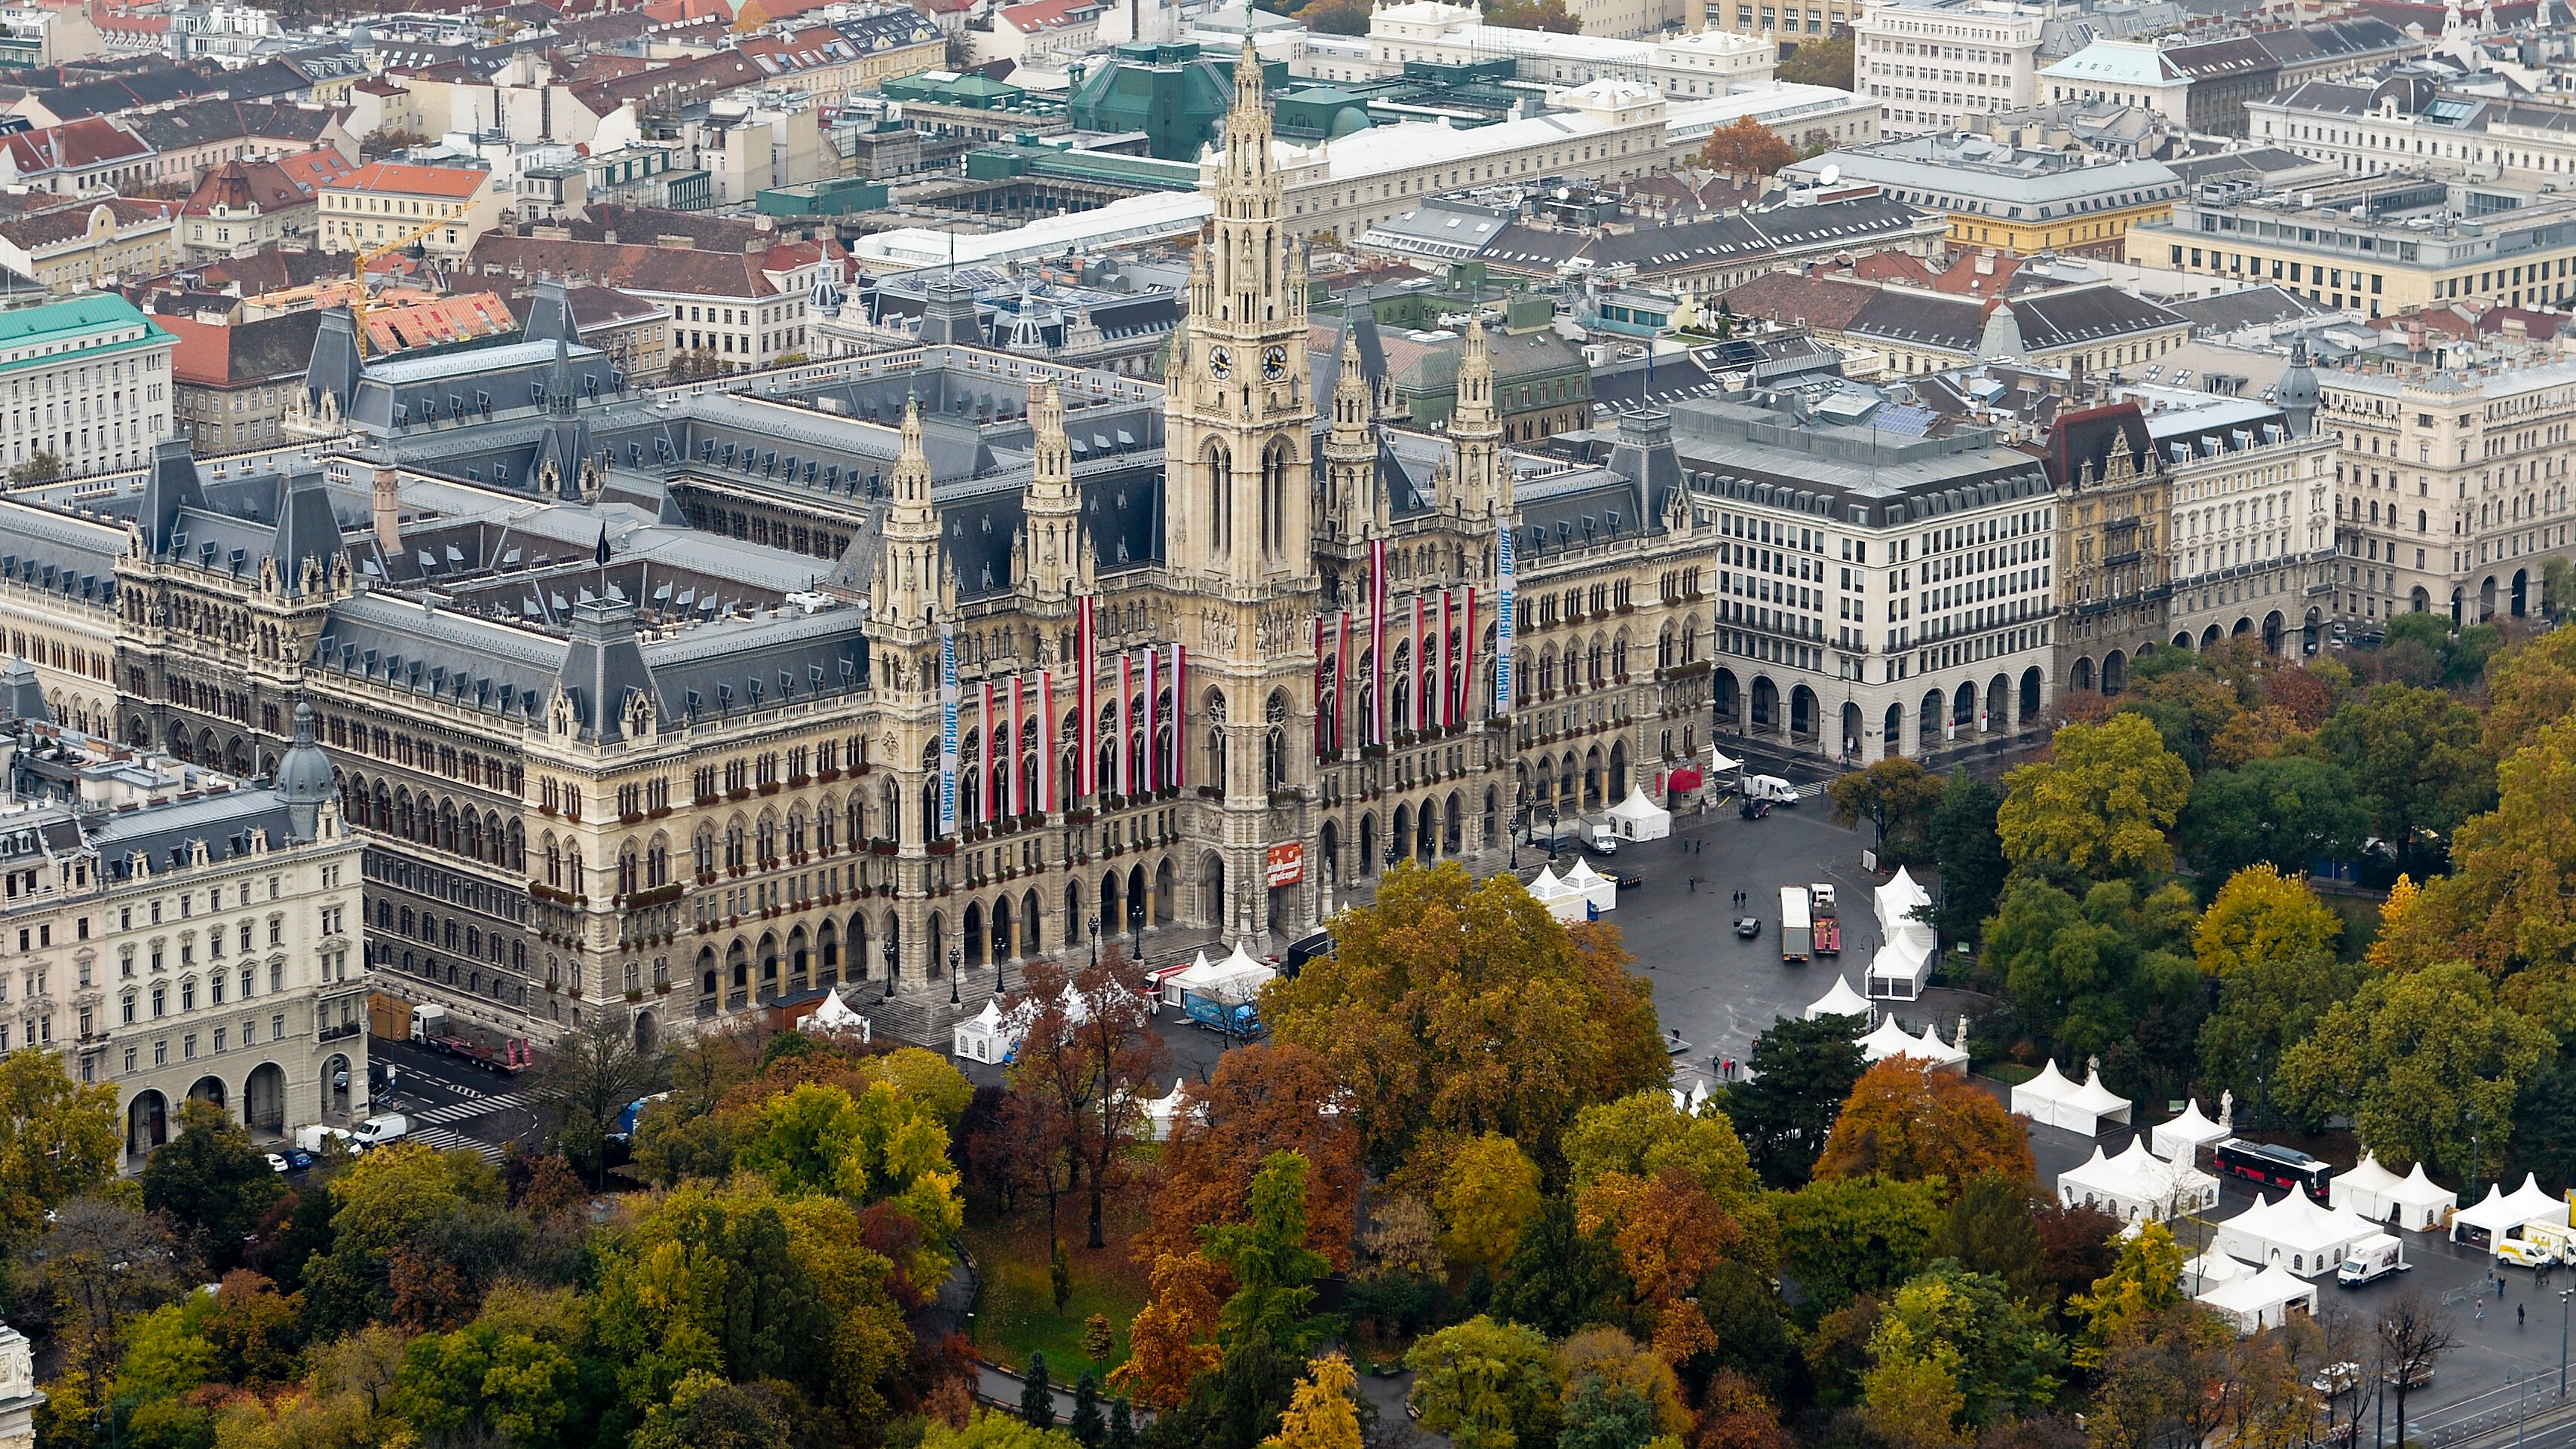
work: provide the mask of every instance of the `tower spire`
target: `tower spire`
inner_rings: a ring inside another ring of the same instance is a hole
[[[1484,518],[1509,508],[1507,469],[1501,465],[1501,431],[1493,390],[1493,367],[1480,314],[1471,315],[1458,372],[1457,401],[1448,427],[1456,456],[1452,474],[1455,496],[1451,501],[1469,518]]]
[[[1072,475],[1069,439],[1064,424],[1064,411],[1056,382],[1048,380],[1031,396],[1028,409],[1034,435],[1033,480],[1024,505],[1029,551],[1027,577],[1035,597],[1052,600],[1064,598],[1075,579],[1074,551],[1077,545],[1079,497]]]
[[[916,394],[908,396],[901,427],[898,458],[888,478],[890,497],[882,516],[883,562],[876,575],[872,607],[881,617],[916,619],[937,588],[938,523],[932,503],[931,472],[926,455],[924,430]]]

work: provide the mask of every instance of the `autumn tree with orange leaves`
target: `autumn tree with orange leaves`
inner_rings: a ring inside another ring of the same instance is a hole
[[[1814,1175],[1820,1179],[1854,1178],[1874,1173],[1904,1181],[1944,1180],[1950,1190],[1989,1172],[2021,1181],[2035,1180],[2035,1164],[2022,1126],[1994,1096],[1917,1058],[1898,1056],[1881,1061],[1862,1075],[1831,1129]]]
[[[1132,1150],[1147,1126],[1144,1104],[1168,1058],[1168,1049],[1148,1027],[1150,1008],[1124,980],[1124,958],[1112,947],[1095,963],[1069,971],[1053,962],[1031,962],[1025,969],[1022,991],[1011,998],[1010,1009],[1028,1016],[1010,1079],[1011,1091],[1032,1094],[1049,1105],[1058,1145],[1088,1206],[1086,1246],[1103,1246],[1106,1195],[1128,1178]]]
[[[1160,1179],[1152,1201],[1152,1229],[1137,1245],[1140,1258],[1196,1252],[1204,1228],[1244,1221],[1251,1184],[1270,1152],[1297,1151],[1309,1162],[1307,1205],[1311,1242],[1341,1271],[1350,1267],[1362,1173],[1359,1136],[1349,1113],[1340,1110],[1341,1089],[1324,1059],[1301,1046],[1263,1043],[1225,1052],[1207,1082],[1189,1082],[1162,1157]]]
[[[1716,170],[1740,175],[1769,176],[1798,158],[1795,149],[1755,118],[1746,115],[1729,125],[1712,130],[1699,155],[1700,164]]]

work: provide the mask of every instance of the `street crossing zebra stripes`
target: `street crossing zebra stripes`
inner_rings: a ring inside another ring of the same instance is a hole
[[[438,1150],[466,1149],[475,1152],[487,1162],[498,1166],[506,1155],[500,1145],[477,1141],[448,1128],[433,1126],[416,1126],[410,1135],[412,1139]]]
[[[409,1113],[416,1124],[433,1124],[460,1121],[515,1107],[530,1106],[530,1097],[523,1093],[507,1093],[494,1096],[481,1097]]]

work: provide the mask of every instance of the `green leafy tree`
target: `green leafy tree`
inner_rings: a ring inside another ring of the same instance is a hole
[[[11,467],[8,476],[10,483],[18,485],[33,485],[54,482],[61,478],[63,473],[62,463],[58,455],[48,450],[39,450],[20,463]]]
[[[1901,844],[1919,840],[1943,793],[1943,781],[1912,758],[1892,754],[1860,771],[1837,776],[1827,787],[1832,823],[1846,830],[1865,822],[1873,827],[1875,847],[1885,853],[1892,838]]]
[[[139,1179],[145,1208],[165,1214],[188,1233],[191,1249],[210,1271],[218,1275],[240,1264],[245,1240],[285,1189],[241,1125],[222,1107],[192,1097],[179,1108],[179,1134],[154,1152]]]
[[[2548,1068],[2558,1046],[2546,1028],[2497,1001],[2489,981],[2473,967],[2455,963],[2366,980],[2352,998],[2328,1011],[2313,1034],[2287,1051],[2274,1084],[2284,1102],[2312,1117],[2350,1115],[2362,1140],[2388,1161],[2423,1160],[2438,1174],[2462,1179],[2503,1162],[2510,1150],[2514,1107],[2522,1084]],[[2473,1134],[2484,1160],[2472,1160]]]
[[[2182,1300],[2180,1274],[2189,1255],[2162,1222],[2146,1222],[2135,1236],[2124,1239],[2112,1268],[2085,1293],[2073,1297],[2070,1306],[2086,1323],[2071,1356],[2078,1367],[2098,1367],[2107,1347],[2127,1331],[2167,1311]]]
[[[1929,1250],[1930,1257],[1956,1261],[1967,1270],[2003,1280],[2017,1300],[2053,1308],[2056,1295],[2046,1276],[2047,1247],[2035,1215],[2030,1183],[1988,1173],[1967,1183],[1952,1201]]]
[[[2196,782],[2178,824],[2177,837],[2207,890],[2250,864],[2269,864],[2286,873],[2304,875],[2311,860],[2356,857],[2369,833],[2369,820],[2342,767],[2314,757],[2292,755],[2251,761],[2240,768],[2207,770]]]
[[[1722,1106],[1746,1145],[1749,1162],[1767,1186],[1791,1189],[1807,1181],[1835,1118],[1868,1064],[1855,1039],[1861,1024],[1853,1017],[1824,1017],[1813,1021],[1781,1017],[1757,1036],[1748,1059],[1752,1080],[1724,1089]]]
[[[2572,601],[2576,601],[2576,564],[2564,557],[2552,556],[2542,563],[2542,612],[2553,621],[2564,618]]]
[[[123,1138],[118,1123],[118,1089],[111,1083],[80,1085],[61,1052],[28,1046],[0,1056],[0,1247],[21,1243],[42,1229],[47,1211],[113,1180],[122,1158]]]
[[[1564,1138],[1571,1186],[1579,1192],[1607,1172],[1619,1172],[1641,1179],[1652,1179],[1669,1167],[1680,1168],[1706,1190],[1719,1207],[1740,1219],[1762,1213],[1760,1186],[1741,1138],[1725,1116],[1713,1110],[1690,1116],[1674,1105],[1668,1090],[1653,1089],[1586,1108]]]
[[[1492,1306],[1496,1317],[1532,1327],[1550,1338],[1562,1338],[1588,1326],[1624,1324],[1634,1291],[1613,1240],[1616,1224],[1604,1223],[1588,1234],[1581,1228],[1570,1200],[1561,1195],[1546,1199],[1538,1215],[1521,1234],[1515,1252],[1504,1266]]]
[[[1067,1427],[1074,1438],[1087,1449],[1100,1449],[1106,1437],[1107,1427],[1100,1404],[1097,1374],[1087,1368],[1080,1376],[1075,1389],[1073,1409]]]
[[[560,1040],[540,1075],[533,1096],[554,1122],[550,1140],[576,1168],[598,1185],[605,1167],[607,1139],[627,1106],[654,1089],[665,1069],[658,1054],[640,1051],[632,1023],[616,1011],[594,1010],[583,1024]]]
[[[1251,1185],[1249,1221],[1214,1228],[1206,1234],[1205,1256],[1230,1268],[1237,1287],[1218,1314],[1218,1341],[1222,1349],[1259,1337],[1289,1353],[1304,1354],[1324,1329],[1309,1314],[1319,1280],[1332,1269],[1329,1259],[1309,1247],[1306,1196],[1308,1162],[1301,1153],[1282,1151],[1271,1154]]]
[[[572,1444],[579,1410],[580,1367],[564,1345],[478,1323],[452,1333],[427,1335],[413,1341],[397,1382],[397,1401],[406,1419],[426,1437],[447,1442],[495,1441],[533,1449],[554,1449]]]
[[[2008,871],[1996,822],[2003,797],[1987,782],[1960,767],[1947,778],[1927,826],[1927,842],[1943,888],[1934,923],[1945,936],[1954,940],[1979,940],[1984,921],[1992,915]]]
[[[1847,90],[1854,89],[1855,41],[1850,35],[1822,39],[1811,39],[1799,44],[1793,53],[1781,61],[1776,73],[1778,79],[1790,83],[1818,85]]]
[[[476,1208],[499,1208],[504,1200],[501,1184],[489,1166],[471,1152],[442,1153],[421,1145],[397,1143],[347,1163],[331,1174],[328,1191],[332,1207],[330,1248],[307,1259],[302,1273],[311,1328],[328,1337],[390,1316],[393,1300],[392,1274],[397,1253],[437,1239],[447,1224]]]
[[[2440,859],[2450,837],[2463,821],[2490,807],[2496,796],[2495,767],[2481,749],[2481,728],[2476,711],[2437,690],[2383,683],[2337,709],[2318,731],[2311,748],[2321,757],[2341,766],[2353,783],[2374,835],[2398,851],[2401,866],[2418,873],[2426,861]]]
[[[944,1243],[964,1223],[959,1176],[950,1163],[948,1131],[936,1107],[906,1097],[892,1082],[872,1082],[856,1099],[841,1087],[805,1084],[767,1102],[737,1156],[739,1166],[764,1177],[783,1196],[832,1192],[861,1207],[883,1202],[918,1227],[920,1244],[910,1266],[920,1282],[945,1272],[950,1261]]]
[[[1478,1316],[1420,1339],[1405,1357],[1415,1376],[1409,1402],[1422,1429],[1448,1438],[1462,1449],[1540,1449],[1553,1441],[1559,1422],[1561,1389],[1549,1343],[1534,1329]]]
[[[2211,1092],[2232,1091],[2242,1103],[2257,1101],[2267,1066],[2280,1063],[2292,1047],[2311,1038],[2329,1013],[2354,994],[2368,973],[2362,964],[2340,961],[2329,951],[2301,945],[2250,960],[2219,980],[2217,1002],[2199,1032],[2200,1079]]]
[[[709,1372],[691,1373],[675,1387],[668,1403],[653,1406],[629,1442],[629,1449],[827,1449],[831,1442],[809,1406],[790,1385],[771,1381],[737,1386]],[[954,1436],[943,1427],[936,1433]]]
[[[2200,973],[2182,950],[2193,909],[2188,891],[2170,882],[2142,896],[2127,880],[2093,884],[2080,901],[2037,875],[2021,875],[2009,886],[1988,933],[1982,969],[1999,978],[2022,1021],[2037,1035],[2053,1043],[2059,1060],[2073,1064],[2094,1056],[2177,1072],[2187,1062],[2205,999]]]
[[[1971,1428],[2025,1416],[2047,1406],[2054,1397],[2057,1371],[2065,1360],[2063,1343],[2045,1329],[2036,1310],[2014,1300],[2002,1279],[1970,1272],[1951,1260],[1936,1262],[1896,1292],[1883,1308],[1882,1329],[1902,1324],[1915,1344],[1930,1350],[1949,1366],[1961,1400],[1960,1419]]]
[[[1874,1176],[1845,1180],[1813,1182],[1779,1200],[1784,1270],[1815,1303],[1828,1312],[1864,1295],[1885,1296],[1921,1270],[1945,1218],[1937,1184],[1904,1182]]]
[[[1882,1317],[1867,1343],[1871,1364],[1861,1381],[1864,1421],[1876,1439],[1894,1449],[1953,1449],[1966,1441],[1958,1421],[1965,1406],[1956,1352],[1944,1343],[1919,1339],[1908,1322]]]
[[[2156,873],[2170,868],[2171,852],[2165,837],[2186,801],[2191,784],[2187,766],[2165,744],[2150,721],[2133,714],[2118,714],[2098,725],[2070,724],[2055,732],[2049,761],[2015,768],[2006,778],[2007,793],[1996,822],[2006,857],[2014,862],[2055,861],[2095,878]]]

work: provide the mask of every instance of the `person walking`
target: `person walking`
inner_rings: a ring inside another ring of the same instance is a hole
[[[2525,1305],[2517,1304],[2517,1328],[2519,1332],[2525,1325]]]

